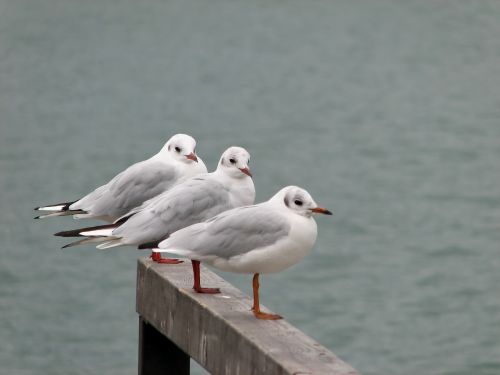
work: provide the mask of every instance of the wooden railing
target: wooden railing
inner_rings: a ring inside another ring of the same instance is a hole
[[[137,302],[136,309],[140,317],[139,354],[139,375],[187,375],[190,370],[190,357],[195,360],[210,373],[216,375],[349,375],[360,375],[353,368],[341,360],[337,356],[291,325],[286,320],[272,321],[257,320],[249,310],[253,303],[249,297],[215,274],[204,268],[202,272],[202,282],[204,286],[219,287],[223,293],[217,295],[197,294],[192,289],[192,275],[189,263],[171,266],[158,264],[146,259],[139,259],[138,264],[137,287]]]

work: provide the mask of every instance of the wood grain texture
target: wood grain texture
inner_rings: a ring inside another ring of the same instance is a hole
[[[148,259],[139,259],[137,279],[137,300],[136,309],[140,316],[211,373],[217,375],[328,375],[360,375],[357,371],[337,357],[331,352],[284,320],[274,321],[264,321],[256,319],[251,312],[252,299],[206,268],[202,268],[202,286],[207,287],[219,287],[223,293],[216,295],[197,294],[192,289],[192,271],[189,263],[177,265],[163,265],[155,263]]]

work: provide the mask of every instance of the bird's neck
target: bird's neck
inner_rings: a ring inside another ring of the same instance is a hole
[[[255,189],[253,181],[249,176],[245,176],[241,178],[237,178],[229,176],[228,174],[218,169],[214,172],[210,174],[227,189],[230,194],[235,207],[246,205],[253,205],[255,198]]]
[[[174,164],[179,163],[179,161],[172,158],[166,149],[162,149],[156,154],[151,157],[150,160],[158,161],[170,164]]]

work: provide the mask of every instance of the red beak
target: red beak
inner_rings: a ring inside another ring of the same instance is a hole
[[[250,168],[240,168],[240,171],[245,174],[251,177],[252,177],[252,175],[249,169]]]
[[[196,155],[193,152],[188,155],[186,155],[186,158],[192,160],[196,162],[198,162],[198,159]]]
[[[318,207],[314,208],[310,210],[315,213],[319,213],[327,215],[332,215],[332,212],[324,208]]]

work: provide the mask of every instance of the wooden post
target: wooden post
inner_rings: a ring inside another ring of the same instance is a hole
[[[139,317],[139,375],[189,375],[190,371],[190,357],[177,347],[173,342],[156,330],[153,326],[149,324],[141,317]]]

